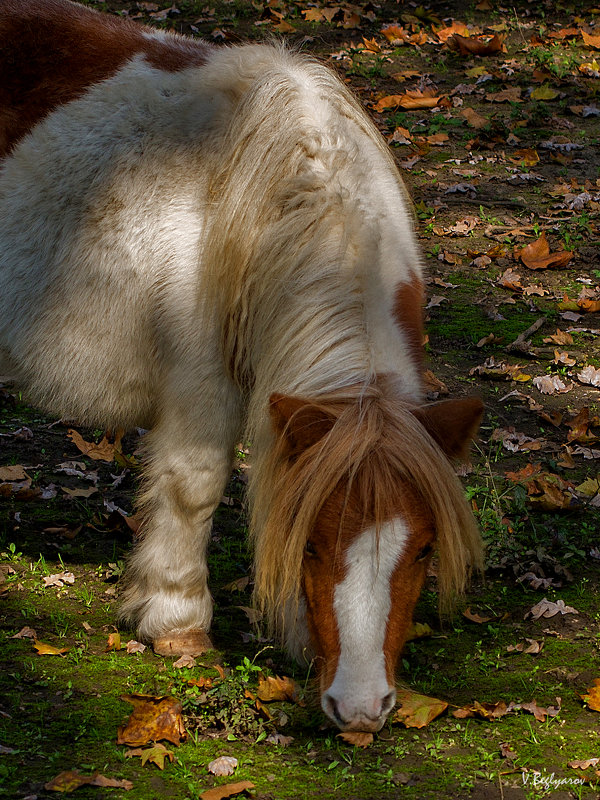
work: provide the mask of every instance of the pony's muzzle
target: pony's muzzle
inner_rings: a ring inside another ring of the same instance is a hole
[[[395,705],[396,699],[396,689],[391,689],[382,697],[375,696],[362,698],[350,697],[342,697],[336,698],[332,692],[328,691],[323,694],[321,703],[324,713],[343,731],[353,731],[376,732],[382,728],[389,713]]]

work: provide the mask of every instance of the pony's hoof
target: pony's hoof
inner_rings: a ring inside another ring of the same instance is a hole
[[[200,630],[190,630],[186,631],[172,632],[156,638],[153,642],[153,650],[157,655],[166,656],[181,656],[185,655],[196,656],[214,648],[207,632]]]

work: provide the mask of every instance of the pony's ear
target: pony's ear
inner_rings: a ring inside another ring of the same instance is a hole
[[[321,407],[301,398],[275,393],[270,396],[269,410],[273,426],[277,434],[285,437],[291,454],[298,454],[322,439],[333,427],[335,419]]]
[[[415,409],[413,413],[450,459],[466,459],[470,442],[477,432],[483,413],[484,408],[481,399],[477,397],[470,397],[461,399],[452,399],[428,404]]]

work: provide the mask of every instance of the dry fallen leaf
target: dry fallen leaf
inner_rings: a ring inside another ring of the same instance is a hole
[[[132,749],[125,751],[124,756],[128,758],[139,756],[141,759],[141,765],[144,766],[147,762],[154,763],[159,769],[163,770],[165,765],[165,760],[173,761],[175,757],[174,753],[166,748],[162,743],[156,743],[152,746],[144,749],[140,748]]]
[[[37,639],[37,635],[35,630],[28,626],[25,626],[16,634],[10,638],[16,639],[29,638]]]
[[[69,497],[74,498],[87,498],[96,493],[98,489],[94,487],[91,487],[87,489],[73,489],[66,487],[61,487],[62,492]]]
[[[121,650],[123,646],[121,643],[121,638],[119,632],[114,632],[108,635],[107,642],[104,652]]]
[[[551,395],[552,394],[560,394],[568,392],[572,390],[574,384],[567,385],[556,375],[546,375],[544,376],[538,376],[533,379],[533,385],[543,394]]]
[[[576,760],[568,762],[568,766],[574,769],[580,769],[585,770],[589,768],[590,766],[595,767],[600,764],[600,758],[592,758],[585,760]]]
[[[592,366],[588,364],[581,372],[577,374],[577,379],[582,383],[600,388],[600,369]]]
[[[501,701],[494,703],[474,701],[475,702],[459,708],[452,711],[452,716],[458,719],[470,718],[475,717],[480,717],[486,719],[496,719],[503,716],[508,712],[508,708],[505,702]]]
[[[132,704],[134,708],[126,724],[121,726],[118,731],[117,743],[136,747],[164,739],[178,746],[185,735],[185,730],[182,719],[182,706],[179,700],[173,697],[159,697],[137,694],[120,697],[124,701]]]
[[[521,641],[515,645],[508,645],[506,649],[508,653],[517,652],[527,654],[536,655],[540,653],[543,648],[543,642],[538,642],[532,639],[526,638],[527,645]]]
[[[294,737],[284,735],[278,732],[273,732],[268,735],[265,741],[269,744],[278,745],[283,747],[287,747],[294,741]]]
[[[589,47],[596,49],[600,49],[600,35],[594,35],[589,33],[582,29],[581,33],[584,44]]]
[[[256,694],[262,702],[283,701],[288,701],[296,703],[300,703],[300,695],[301,689],[298,683],[291,678],[287,677],[269,676],[264,677],[260,675]]]
[[[346,731],[336,735],[348,744],[365,749],[373,743],[373,734],[368,732],[352,731]]]
[[[121,439],[122,435],[117,434],[114,443],[109,442],[105,434],[100,443],[88,442],[75,430],[69,429],[67,435],[79,450],[93,460],[99,460],[108,462],[112,462],[115,457],[115,452],[119,452],[121,448]]]
[[[194,657],[190,655],[183,655],[173,663],[173,667],[177,669],[186,668],[191,668],[196,667],[197,663]]]
[[[445,711],[448,706],[447,702],[434,698],[423,695],[404,689],[399,689],[397,693],[397,700],[399,707],[396,711],[393,718],[393,722],[401,722],[407,727],[421,728],[427,725],[434,719]]]
[[[482,617],[479,614],[473,613],[469,607],[463,612],[463,616],[470,621],[478,624],[482,624],[488,622],[494,618],[491,616]]]
[[[254,788],[255,786],[251,781],[242,781],[235,783],[222,785],[207,790],[200,794],[200,800],[223,800]]]
[[[9,465],[5,466],[0,466],[0,481],[11,481],[9,482],[25,480],[29,477],[26,473],[24,467],[21,465]]]
[[[600,678],[595,678],[591,687],[588,688],[587,693],[580,696],[590,710],[596,711],[600,711]]]
[[[523,249],[515,248],[515,257],[520,259],[525,266],[532,270],[552,268],[559,268],[566,267],[574,254],[570,251],[558,251],[554,253],[550,253],[550,248],[543,231],[538,240],[527,245]]]
[[[465,107],[460,112],[460,116],[463,116],[469,126],[479,130],[487,126],[490,122],[487,118],[479,114],[473,109],[469,107]]]
[[[37,651],[38,655],[63,655],[70,649],[67,647],[61,648],[57,648],[49,644],[42,642],[38,640],[34,640],[33,645],[34,649]]]
[[[105,787],[120,788],[126,790],[132,789],[134,785],[131,781],[124,779],[121,780],[117,779],[107,778],[99,773],[95,773],[90,776],[85,776],[76,771],[64,771],[43,786],[46,790],[70,793],[81,786],[86,785]]]
[[[433,632],[432,628],[426,623],[420,623],[412,623],[407,634],[406,638],[406,642],[415,640],[420,638],[432,636]]]
[[[455,33],[447,42],[448,46],[459,51],[461,55],[478,55],[482,56],[495,54],[503,50],[503,40],[496,34],[490,39],[483,39],[472,37],[465,37]]]
[[[579,613],[574,607],[566,606],[562,598],[555,602],[543,598],[540,602],[536,604],[524,615],[524,620],[531,616],[534,621],[542,617],[546,618],[550,618],[560,613],[561,615],[570,614],[577,614]]]
[[[431,90],[425,90],[423,91],[416,89],[400,95],[389,95],[382,98],[374,105],[374,110],[381,113],[385,110],[400,107],[408,110],[413,109],[422,109],[433,108],[437,106],[441,100],[441,96],[437,95]]]
[[[147,646],[135,640],[129,640],[126,644],[126,650],[128,654],[139,653],[143,653]]]
[[[220,777],[228,776],[233,774],[238,765],[238,761],[235,757],[227,756],[221,756],[209,763],[207,769],[213,774]]]

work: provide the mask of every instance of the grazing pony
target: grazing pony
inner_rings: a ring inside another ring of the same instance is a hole
[[[0,16],[0,370],[13,375],[36,404],[91,425],[151,428],[146,438],[143,535],[130,560],[121,612],[160,653],[198,653],[210,645],[211,599],[207,585],[206,550],[212,519],[230,472],[236,440],[252,441],[254,459],[249,490],[256,601],[293,654],[315,657],[324,712],[343,730],[379,730],[395,701],[394,672],[434,546],[439,550],[438,581],[442,602],[462,589],[468,568],[480,563],[480,539],[449,459],[462,455],[480,420],[481,402],[466,398],[424,405],[421,355],[422,277],[405,192],[385,143],[354,98],[331,71],[311,59],[268,44],[220,48],[104,15],[66,0],[2,0]]]

